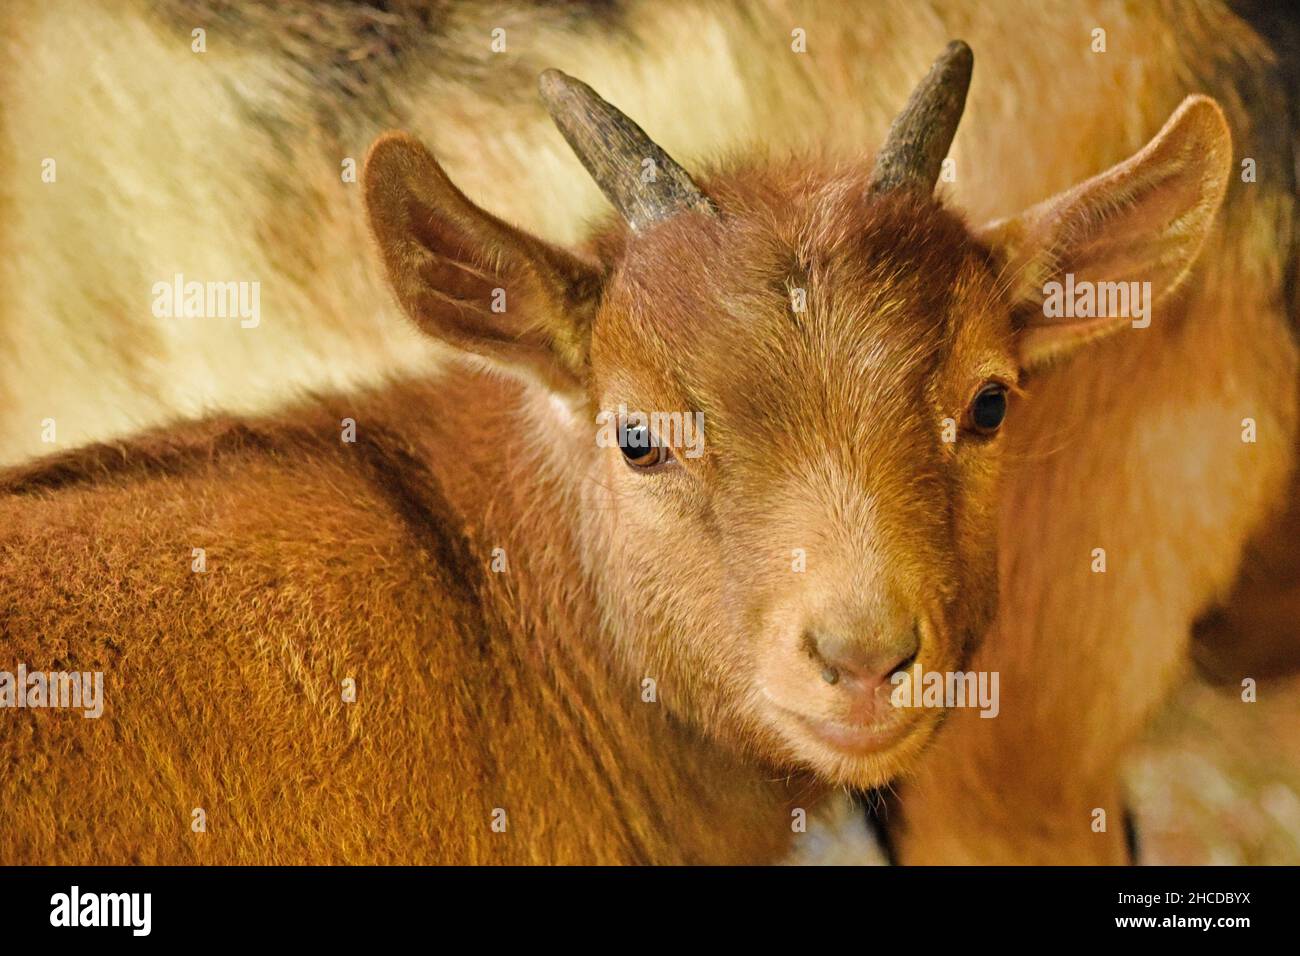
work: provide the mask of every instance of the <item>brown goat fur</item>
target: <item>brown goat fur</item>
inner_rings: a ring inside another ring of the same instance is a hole
[[[909,766],[938,726],[941,710],[889,714],[871,746],[842,746],[836,736],[859,723],[844,684],[822,680],[805,644],[810,627],[838,629],[865,648],[915,628],[924,671],[952,671],[994,619],[999,478],[1010,435],[974,433],[967,406],[981,386],[1015,381],[1129,322],[1045,321],[1028,278],[1047,268],[1150,275],[1163,302],[1193,263],[1222,199],[1230,145],[1222,114],[1210,99],[1189,98],[1149,147],[1112,171],[976,235],[932,198],[906,191],[868,198],[867,170],[808,163],[728,170],[704,182],[722,214],[683,213],[639,235],[613,225],[584,254],[561,251],[479,210],[457,190],[425,149],[401,134],[380,139],[368,160],[364,185],[375,236],[397,298],[421,330],[490,367],[303,405],[276,418],[186,425],[119,448],[99,446],[8,472],[0,489],[0,619],[5,645],[32,670],[105,670],[108,704],[103,723],[49,710],[5,715],[0,837],[21,862],[222,861],[652,862],[774,860],[790,848],[790,809],[826,784],[876,787]],[[679,446],[657,474],[635,474],[619,450],[593,442],[592,414],[622,407],[703,411],[709,433],[698,459]],[[202,573],[190,568],[192,548],[205,548],[213,561]],[[213,824],[201,835],[187,825],[200,806]],[[355,704],[337,696],[347,677],[359,688]],[[947,420],[963,424],[956,442],[940,438]],[[794,550],[807,552],[806,573],[791,573]],[[345,419],[356,422],[356,442],[339,441]],[[507,294],[504,312],[486,305],[498,288]],[[806,290],[806,309],[791,308],[793,288]],[[640,697],[649,676],[658,698]]]
[[[770,783],[639,697],[638,681],[617,673],[585,641],[599,629],[573,561],[575,528],[538,480],[522,486],[512,471],[537,452],[518,436],[519,390],[506,381],[463,375],[305,405],[276,420],[202,422],[114,446],[96,446],[5,475],[0,542],[0,631],[7,657],[37,668],[106,672],[105,713],[99,721],[66,711],[6,711],[0,741],[0,834],[8,863],[613,863],[768,862],[788,849],[791,805],[814,793],[798,780]],[[506,548],[511,573],[490,573],[493,547]],[[358,421],[355,444],[338,440],[343,416]],[[193,808],[205,810],[207,833],[191,832]],[[196,546],[207,551],[207,571],[190,569]],[[481,509],[481,486],[497,489],[492,508]],[[506,832],[492,830],[494,809],[506,810]],[[355,679],[356,701],[343,703],[341,686]]]

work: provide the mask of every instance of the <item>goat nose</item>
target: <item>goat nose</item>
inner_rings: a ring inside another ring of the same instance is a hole
[[[919,649],[919,636],[917,628],[913,627],[887,640],[874,640],[852,637],[839,633],[811,632],[807,638],[807,642],[822,667],[822,677],[827,683],[836,684],[845,681],[855,682],[865,689],[870,689],[889,680],[892,674],[909,666]]]

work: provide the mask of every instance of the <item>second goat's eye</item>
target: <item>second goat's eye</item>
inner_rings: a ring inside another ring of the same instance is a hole
[[[988,435],[996,432],[1004,420],[1007,409],[1007,387],[999,383],[991,382],[982,387],[971,402],[968,412],[969,426],[978,433]]]
[[[621,432],[620,448],[628,464],[636,470],[648,470],[667,463],[673,457],[670,447],[659,443],[657,439],[645,425],[625,427]]]

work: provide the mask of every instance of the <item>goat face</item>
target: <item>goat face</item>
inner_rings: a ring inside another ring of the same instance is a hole
[[[779,766],[812,769],[831,782],[871,788],[898,772],[931,735],[942,709],[892,706],[891,676],[901,669],[951,673],[995,613],[997,484],[1017,411],[1006,406],[1023,375],[1085,343],[1138,325],[1125,315],[1063,316],[1043,307],[1044,282],[1069,273],[1085,282],[1142,280],[1157,305],[1193,264],[1223,196],[1232,149],[1223,113],[1206,97],[1189,97],[1152,142],[1125,162],[1008,220],[972,232],[930,196],[964,101],[971,52],[958,42],[944,53],[895,123],[870,172],[807,162],[728,171],[700,186],[638,127],[582,83],[549,71],[542,93],[566,138],[626,222],[595,241],[596,259],[560,250],[485,213],[458,191],[430,154],[407,136],[389,135],[372,147],[364,181],[371,224],[397,298],[422,330],[548,392],[591,426],[555,423],[551,466],[575,480],[582,559],[612,636],[590,635],[594,646],[622,654],[633,681],[654,680],[657,699],[708,732]]]
[[[639,635],[638,667],[694,716],[712,716],[716,731],[756,745],[767,755],[816,768],[832,778],[871,786],[885,779],[925,740],[942,711],[891,706],[891,675],[905,667],[944,672],[959,668],[965,649],[990,622],[996,599],[995,522],[1002,411],[1019,374],[1010,310],[998,288],[997,263],[957,220],[931,199],[904,192],[869,200],[865,170],[808,178],[788,169],[737,173],[708,187],[725,216],[688,213],[628,240],[591,332],[592,404],[621,440],[600,442],[596,479],[587,485],[586,507],[600,525],[621,632]]]

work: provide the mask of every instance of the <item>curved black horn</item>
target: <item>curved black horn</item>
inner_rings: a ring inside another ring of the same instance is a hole
[[[884,144],[877,155],[870,186],[871,192],[884,192],[900,188],[914,188],[929,192],[933,190],[962,115],[973,68],[973,54],[968,45],[959,40],[953,40],[912,93],[901,113],[893,121]]]
[[[714,205],[698,188],[683,168],[650,139],[636,123],[603,99],[586,84],[555,69],[548,69],[539,76],[539,89],[544,102],[557,127],[598,186],[635,232],[641,230],[687,209],[715,213]]]

